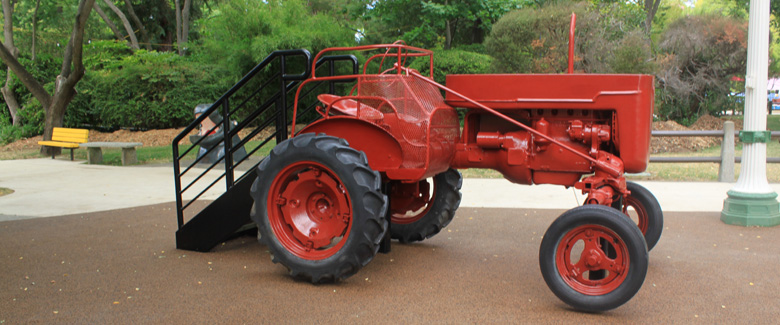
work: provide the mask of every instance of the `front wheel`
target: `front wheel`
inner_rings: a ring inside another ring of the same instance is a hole
[[[631,192],[623,201],[622,208],[623,213],[636,223],[637,226],[643,234],[648,247],[648,251],[652,250],[659,240],[663,229],[663,213],[659,203],[653,194],[648,190],[639,184],[632,182],[627,182],[627,189]]]
[[[387,208],[387,199],[380,191],[381,179],[379,173],[370,169],[365,154],[349,147],[345,140],[325,135],[303,134],[277,144],[270,154],[258,167],[258,177],[250,190],[255,203],[251,217],[257,223],[259,240],[267,245],[274,262],[286,266],[292,276],[316,283],[340,280],[351,276],[373,259],[388,227],[384,214]]]
[[[637,227],[616,210],[608,207],[595,205],[586,205],[569,210],[556,219],[548,229],[543,238],[539,254],[540,268],[545,281],[553,293],[564,302],[576,309],[588,312],[601,312],[616,308],[624,304],[636,294],[644,282],[648,266],[648,252],[643,236]],[[591,273],[598,273],[598,276],[591,277]]]

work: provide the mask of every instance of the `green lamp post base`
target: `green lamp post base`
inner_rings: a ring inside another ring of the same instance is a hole
[[[767,227],[780,225],[780,204],[776,199],[778,193],[743,193],[730,190],[727,197],[724,201],[724,206],[721,215],[721,219],[724,223],[728,224],[744,226],[760,226]]]

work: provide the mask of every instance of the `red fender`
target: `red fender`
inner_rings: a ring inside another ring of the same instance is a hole
[[[331,136],[342,138],[348,141],[349,146],[357,150],[365,152],[369,162],[369,166],[376,171],[383,172],[390,170],[398,169],[403,161],[403,157],[401,147],[399,143],[390,133],[374,124],[353,117],[345,116],[332,116],[327,119],[321,119],[310,124],[298,133],[324,133]]]

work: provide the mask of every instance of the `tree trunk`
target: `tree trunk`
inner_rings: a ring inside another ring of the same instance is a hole
[[[651,27],[653,19],[657,11],[660,4],[661,0],[645,0],[644,7],[646,13],[645,28],[645,32],[648,36],[651,31]]]
[[[51,97],[47,91],[43,87],[17,60],[7,49],[4,44],[0,41],[0,59],[8,66],[31,93],[41,104],[44,107],[48,107],[51,103]]]
[[[80,81],[84,74],[83,57],[83,36],[86,22],[94,6],[95,0],[81,0],[79,6],[73,30],[63,56],[63,64],[62,69],[55,82],[55,89],[53,99],[49,105],[44,106],[45,112],[44,140],[50,140],[53,132],[53,127],[58,127],[63,125],[64,114],[67,107],[75,95],[75,85]],[[61,148],[57,147],[47,147],[43,146],[41,149],[41,154],[48,155],[61,153]]]
[[[180,56],[184,55],[183,54],[183,48],[182,29],[182,25],[181,23],[182,19],[182,15],[181,8],[179,0],[174,0],[175,10],[175,21],[176,19],[175,26],[177,46],[177,50]]]
[[[167,17],[175,16],[176,9],[169,5],[160,6],[161,13],[159,16],[159,20],[158,22],[160,26],[162,35],[160,35],[160,44],[161,42],[160,51],[176,51],[174,43],[178,41],[176,33],[176,25],[174,25],[174,28],[170,28],[170,22]]]
[[[188,41],[191,0],[185,0],[182,8],[180,0],[174,0],[175,8],[176,26],[175,26],[178,51],[180,56],[184,56],[186,53],[186,44]]]
[[[189,29],[190,16],[191,0],[185,0],[184,4],[184,8],[182,10],[182,37],[183,43],[185,47],[183,52],[180,53],[180,55],[186,54],[186,45],[188,41]]]
[[[445,48],[443,49],[447,50],[451,49],[452,39],[452,31],[451,20],[446,20],[445,39]]]
[[[36,5],[33,13],[32,22],[32,34],[31,55],[31,60],[34,61],[36,60],[36,44],[37,22],[37,16],[39,8],[40,2],[40,0],[36,0]]]
[[[4,40],[6,47],[9,51],[13,52],[15,48],[13,41],[13,15],[14,7],[10,0],[2,0],[3,13],[4,23]]]
[[[127,33],[130,38],[132,50],[136,50],[140,49],[139,42],[138,44],[137,38],[133,29],[129,21],[122,11],[115,6],[111,0],[103,0],[115,14],[119,17],[123,24]]]
[[[20,118],[18,114],[20,108],[14,92],[8,87],[9,80],[11,79],[11,71],[9,67],[7,74],[8,75],[6,85],[0,88],[0,92],[2,92],[5,102],[9,109],[10,114],[12,119],[12,125],[16,126],[20,126]]]
[[[116,26],[99,6],[98,2],[94,2],[93,8],[114,34],[118,41],[124,39],[124,37]]]
[[[6,42],[4,45],[4,49],[6,49],[14,59],[17,59],[19,51],[14,45],[13,36],[13,14],[14,8],[10,1],[11,0],[2,0],[3,13],[4,19],[4,39]],[[12,119],[12,123],[15,127],[19,125],[19,118],[18,113],[19,109],[19,105],[14,92],[10,87],[12,80],[12,71],[9,65],[7,72],[6,82],[0,90],[8,107]]]
[[[478,19],[473,22],[471,33],[471,44],[479,44],[483,43],[484,39],[484,32],[482,28],[481,27],[482,23],[482,19]]]
[[[63,105],[59,102],[57,102],[56,96],[55,98],[50,106],[46,109],[46,113],[44,119],[44,131],[43,138],[48,141],[52,139],[53,131],[53,127],[62,127],[63,125],[65,108],[67,104]],[[61,154],[61,148],[57,147],[52,147],[42,146],[40,152],[42,155],[49,156]]]
[[[141,35],[145,45],[145,48],[150,51],[152,50],[151,43],[149,36],[144,26],[139,18],[136,14],[133,8],[130,0],[125,0],[126,7],[129,14],[134,23],[137,25],[141,33]]]

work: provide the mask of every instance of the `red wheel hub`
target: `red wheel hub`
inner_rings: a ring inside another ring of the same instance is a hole
[[[343,246],[347,239],[352,222],[351,204],[348,193],[338,176],[326,167],[316,162],[305,161],[292,164],[283,169],[273,181],[268,198],[268,211],[269,221],[274,233],[284,247],[292,253],[301,258],[312,260],[324,259],[333,255]]]
[[[644,207],[639,200],[631,196],[627,196],[624,200],[625,201],[623,209],[623,213],[630,217],[631,219],[636,221],[638,227],[641,231],[644,236],[648,229],[648,212]],[[629,211],[629,208],[632,208],[635,213],[635,215]]]
[[[391,219],[392,224],[411,224],[421,219],[431,208],[431,201],[435,196],[435,185],[432,194],[430,183],[424,179],[416,183],[399,183],[391,187],[390,199]]]
[[[629,257],[626,246],[622,239],[609,229],[598,225],[582,225],[566,233],[559,243],[556,252],[556,267],[564,282],[577,292],[587,295],[602,295],[611,292],[619,287],[625,280],[628,273]],[[589,272],[605,270],[605,277],[596,280],[588,279]],[[608,243],[609,249],[614,251],[608,254],[602,246],[604,242]]]

